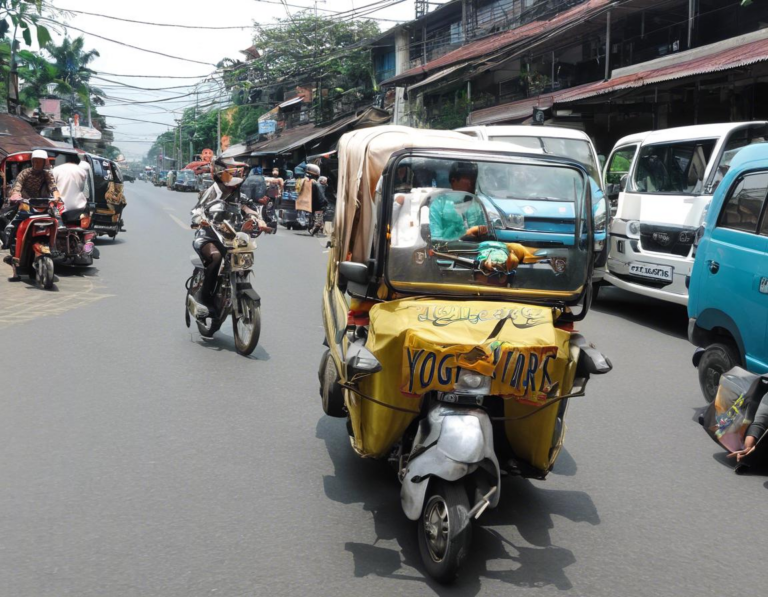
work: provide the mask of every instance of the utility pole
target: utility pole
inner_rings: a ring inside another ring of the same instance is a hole
[[[177,161],[177,141],[176,129],[174,129],[173,146],[173,153],[174,161],[176,161],[178,166],[179,163],[180,165],[180,161]]]
[[[91,128],[93,127],[92,121],[91,104],[91,97],[90,86],[86,83],[87,97],[86,99],[87,103],[87,117],[88,127]]]

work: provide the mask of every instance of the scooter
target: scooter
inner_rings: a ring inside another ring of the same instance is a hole
[[[83,209],[65,211],[63,203],[59,203],[58,207],[61,219],[58,230],[54,262],[58,264],[84,266],[91,266],[94,259],[99,259],[99,252],[94,243],[97,233],[89,229],[91,225],[91,218],[87,208]]]
[[[23,199],[20,210],[29,212],[29,217],[19,223],[16,233],[15,251],[12,257],[12,262],[16,269],[16,273],[34,278],[39,286],[44,289],[49,290],[53,287],[54,279],[54,266],[52,254],[56,244],[58,229],[58,221],[55,215],[56,203],[54,199],[49,198]]]

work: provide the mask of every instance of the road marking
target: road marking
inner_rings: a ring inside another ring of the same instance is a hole
[[[170,213],[168,213],[169,217],[173,219],[181,228],[187,231],[191,230],[190,229],[190,225],[186,223],[185,223],[180,219],[174,215]]]

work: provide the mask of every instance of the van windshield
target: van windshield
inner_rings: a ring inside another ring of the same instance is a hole
[[[586,281],[587,253],[585,208],[588,178],[583,172],[571,167],[530,162],[489,162],[440,158],[408,158],[399,162],[394,171],[390,240],[387,277],[395,290],[477,294],[485,288],[485,293],[542,296],[542,292],[565,297],[578,295]],[[525,227],[526,217],[533,221],[533,227]]]
[[[705,171],[717,141],[716,139],[704,139],[665,144],[648,145],[641,148],[633,181],[635,192],[642,193],[698,194],[703,192]]]
[[[572,159],[584,165],[591,177],[596,181],[600,180],[599,171],[590,144],[585,140],[550,137],[522,136],[491,136],[490,140],[517,144],[534,149],[540,149],[548,154]]]

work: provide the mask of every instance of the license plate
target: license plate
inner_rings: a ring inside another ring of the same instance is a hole
[[[629,272],[634,275],[649,278],[665,281],[672,282],[673,276],[674,268],[670,266],[640,263],[633,263],[629,265]]]

